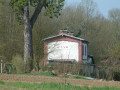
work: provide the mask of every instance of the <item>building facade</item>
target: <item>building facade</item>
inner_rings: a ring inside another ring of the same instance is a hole
[[[66,30],[60,30],[58,35],[57,35],[50,37],[44,39],[44,57],[45,59],[44,63],[45,65],[55,62],[74,62],[85,61],[85,63],[88,59],[88,41],[84,40],[86,39],[79,38],[74,36],[73,33],[70,33]]]

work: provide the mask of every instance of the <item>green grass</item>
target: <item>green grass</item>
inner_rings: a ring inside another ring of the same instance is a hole
[[[0,81],[1,82],[4,82],[4,84],[2,83],[3,84],[0,83],[0,90],[120,90],[120,88],[114,87],[91,87],[91,88],[86,85],[82,87],[76,86],[69,84],[66,85],[62,83],[32,83],[18,82],[8,82]]]
[[[28,73],[20,72],[16,74],[21,75],[35,75],[48,76],[56,76],[54,75],[50,72],[46,72],[34,73]]]
[[[5,82],[0,80],[0,85],[5,84]]]

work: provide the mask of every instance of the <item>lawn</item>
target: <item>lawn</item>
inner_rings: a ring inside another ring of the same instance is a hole
[[[114,87],[88,87],[87,85],[82,87],[76,86],[69,84],[69,83],[65,85],[66,84],[60,83],[32,83],[18,82],[8,82],[0,81],[0,90],[120,90],[120,88]]]

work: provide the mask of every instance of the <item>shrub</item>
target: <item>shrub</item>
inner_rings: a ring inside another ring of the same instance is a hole
[[[103,77],[99,77],[107,80],[113,80],[120,81],[120,67],[119,69],[120,65],[120,58],[118,57],[108,57],[106,58],[102,60],[101,60],[99,64],[101,64],[99,66],[102,70],[102,72],[100,76],[105,76]]]
[[[18,54],[16,54],[16,55],[12,57],[12,63],[14,67],[16,70],[16,72],[24,72],[24,61],[22,57]]]

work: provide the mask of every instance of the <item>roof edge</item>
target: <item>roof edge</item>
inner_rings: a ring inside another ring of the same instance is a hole
[[[54,38],[61,36],[65,36],[69,37],[83,41],[88,42],[88,41],[82,38],[80,38],[66,34],[59,34],[54,36],[53,36],[42,39],[42,41],[44,41]]]

